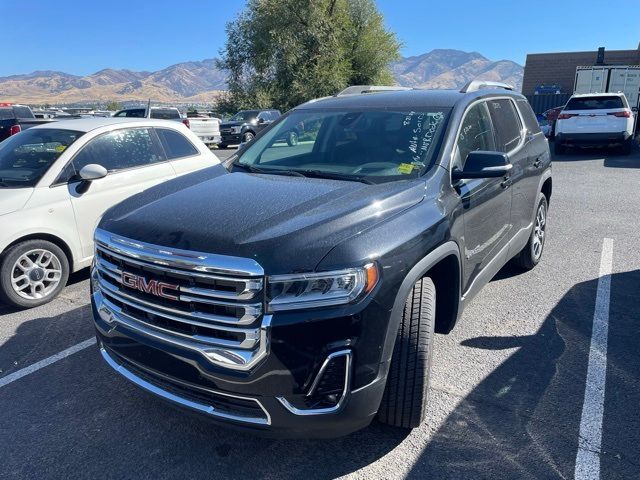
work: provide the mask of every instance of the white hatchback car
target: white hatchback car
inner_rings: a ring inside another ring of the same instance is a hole
[[[634,115],[623,93],[592,93],[573,95],[557,118],[555,129],[555,154],[563,154],[567,146],[598,145],[607,146],[615,144],[620,145],[623,154],[628,154],[632,151],[633,141]]]
[[[0,300],[18,307],[33,307],[47,302],[54,298],[66,284],[69,274],[90,265],[93,255],[93,231],[99,219],[108,208],[133,195],[161,182],[220,163],[217,157],[182,123],[162,120],[144,119],[93,118],[55,122],[29,129],[0,142]]]

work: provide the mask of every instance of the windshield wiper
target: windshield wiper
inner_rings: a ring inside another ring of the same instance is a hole
[[[296,172],[304,176],[308,177],[323,178],[339,180],[354,181],[372,185],[377,184],[375,182],[365,176],[359,176],[346,174],[342,174],[333,172],[329,172],[318,170],[296,170]]]
[[[233,165],[247,170],[252,173],[269,174],[275,174],[293,176],[302,177],[306,176],[302,173],[297,171],[291,170],[285,170],[266,168],[262,168],[251,165],[244,164],[238,163],[234,163]]]

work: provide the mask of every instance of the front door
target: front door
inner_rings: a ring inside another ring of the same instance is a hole
[[[100,164],[110,172],[106,177],[93,181],[86,192],[78,193],[79,181],[71,181],[68,186],[84,257],[87,258],[93,255],[93,233],[99,219],[107,209],[133,195],[161,182],[175,177],[175,173],[169,162],[166,161],[155,134],[151,128],[131,128],[118,130],[101,135],[89,141],[78,153],[72,161],[73,170],[77,173],[87,164]]]
[[[479,275],[508,243],[511,226],[510,220],[512,193],[509,178],[468,179],[459,181],[454,187],[461,199],[463,208],[464,236],[463,254],[464,258],[463,289],[467,293]],[[488,108],[485,102],[479,102],[470,107],[465,114],[458,137],[456,151],[454,155],[454,165],[462,169],[468,153],[478,150],[489,151],[497,151],[495,137]]]

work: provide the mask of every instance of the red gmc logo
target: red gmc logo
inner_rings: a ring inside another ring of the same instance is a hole
[[[147,280],[146,278],[127,272],[123,271],[121,276],[122,284],[131,288],[163,298],[178,301],[179,297],[169,292],[178,292],[180,286],[154,280]]]

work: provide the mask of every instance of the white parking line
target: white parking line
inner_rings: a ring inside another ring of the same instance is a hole
[[[600,460],[606,376],[609,311],[612,265],[613,239],[605,238],[603,243],[591,338],[584,400],[581,419],[579,437],[579,446],[576,458],[575,473],[575,480],[600,479]]]
[[[0,378],[0,388],[1,388],[23,377],[52,364],[69,356],[93,345],[97,342],[95,338],[91,338],[66,349],[58,353],[17,371],[4,377]]]

